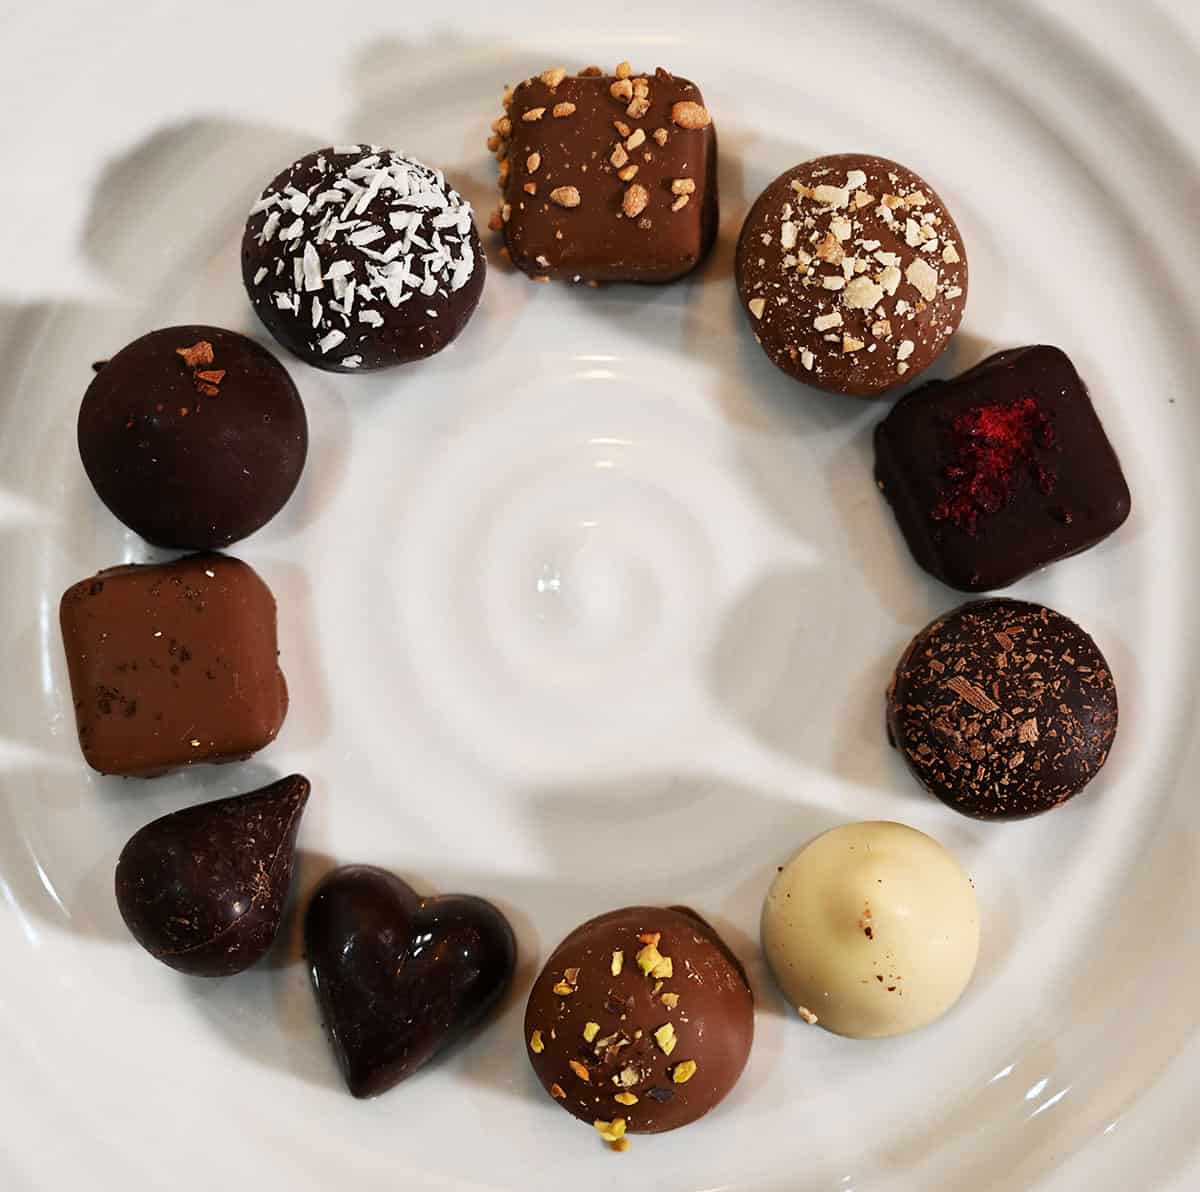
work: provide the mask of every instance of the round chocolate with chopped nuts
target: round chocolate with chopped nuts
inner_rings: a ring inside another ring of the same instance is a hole
[[[605,1140],[619,1146],[624,1133],[659,1133],[692,1123],[718,1104],[734,1086],[748,1058],[753,1036],[753,996],[742,966],[709,924],[689,909],[638,906],[614,911],[586,922],[570,934],[553,953],[532,988],[525,1017],[525,1044],[535,1072],[549,1094],[573,1115],[594,1125]]]
[[[121,522],[155,545],[169,548],[203,550],[226,547],[259,529],[280,511],[295,489],[304,466],[309,438],[303,403],[286,370],[267,349],[243,335],[208,325],[186,325],[157,330],[139,337],[101,365],[82,399],[77,425],[78,448],[83,466],[100,499]]]
[[[1096,775],[1107,759],[1118,725],[1117,695],[1109,666],[1091,636],[1066,616],[1040,605],[1005,598],[969,603],[935,620],[915,637],[902,656],[886,695],[889,737],[921,784],[956,811],[979,819],[1017,819],[1048,811],[1075,795]]]
[[[961,320],[967,296],[967,260],[958,229],[938,195],[921,177],[895,162],[871,155],[845,154],[819,158],[791,168],[771,183],[754,204],[739,235],[735,269],[740,298],[757,341],[774,364],[797,380],[846,395],[877,396],[916,377],[940,355]]]
[[[241,252],[243,282],[258,317],[281,344],[311,365],[329,371],[352,372],[388,367],[428,357],[446,347],[464,328],[479,302],[487,269],[470,204],[452,188],[441,171],[398,152],[369,144],[329,147],[304,156],[279,174],[254,202],[245,227]]]

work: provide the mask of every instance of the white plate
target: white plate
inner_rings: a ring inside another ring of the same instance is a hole
[[[1194,1188],[1195,997],[1200,971],[1190,913],[1200,892],[1194,774],[1199,406],[1193,359],[1200,268],[1197,20],[1177,5],[776,4],[730,6],[497,6],[329,5],[134,4],[72,12],[44,4],[8,16],[0,84],[0,259],[5,262],[0,330],[0,895],[1,1186],[5,1188],[516,1188],[967,1189]],[[91,363],[152,326],[205,320],[261,334],[242,295],[235,252],[242,218],[256,189],[301,151],[350,138],[378,140],[443,165],[487,215],[493,170],[482,146],[503,83],[561,61],[572,68],[627,57],[698,79],[721,128],[721,244],[699,276],[668,289],[536,287],[494,264],[475,322],[443,358],[386,376],[333,378],[289,361],[312,419],[311,462],[296,498],[272,525],[234,549],[274,586],[293,708],[278,742],[250,763],[141,783],[96,778],[78,755],[57,624],[60,591],[102,566],[151,554],[95,501],[75,455],[74,417]],[[1075,616],[1096,636],[1119,677],[1123,723],[1111,762],[1087,793],[1051,816],[1007,826],[966,821],[921,793],[885,744],[880,696],[892,663],[914,629],[959,599],[916,570],[871,479],[870,430],[883,408],[806,392],[773,370],[748,338],[730,281],[732,245],[748,201],[780,170],[812,154],[858,148],[894,156],[926,174],[952,206],[971,254],[971,306],[941,372],[956,371],[1001,346],[1056,342],[1078,363],[1128,471],[1135,514],[1111,541],[1014,589]],[[514,919],[523,961],[503,1016],[470,1044],[374,1103],[356,1103],[340,1088],[298,957],[294,920],[268,963],[228,982],[189,980],[151,962],[124,933],[111,896],[112,865],[126,837],[155,815],[297,769],[315,789],[302,830],[301,897],[335,860],[382,863],[429,891],[467,890],[496,899]],[[520,1013],[534,967],[573,924],[617,904],[685,900],[711,916],[749,963],[761,997],[756,1049],[738,1089],[703,1125],[612,1155],[537,1090],[523,1054]],[[775,865],[819,829],[854,818],[896,818],[931,832],[966,861],[984,904],[985,939],[976,981],[947,1020],[914,1037],[864,1045],[803,1027],[769,987],[754,942],[760,901]]]

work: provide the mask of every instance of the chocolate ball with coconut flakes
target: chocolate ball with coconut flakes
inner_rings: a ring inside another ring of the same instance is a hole
[[[379,369],[432,356],[453,341],[469,321],[482,292],[487,267],[470,205],[447,181],[442,172],[405,155],[375,146],[350,145],[323,149],[303,157],[278,175],[255,201],[247,221],[241,251],[243,279],[254,310],[272,335],[286,348],[314,367],[340,372]]]
[[[846,395],[874,397],[913,380],[940,355],[961,321],[967,297],[967,258],[958,229],[941,199],[922,178],[898,163],[872,155],[846,154],[818,158],[791,168],[769,185],[752,207],[739,237],[735,269],[740,298],[756,340],[776,366],[801,382]]]

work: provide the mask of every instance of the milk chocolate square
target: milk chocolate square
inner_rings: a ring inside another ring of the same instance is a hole
[[[1068,357],[1054,346],[1030,346],[997,353],[953,380],[929,382],[902,398],[875,430],[876,480],[892,507],[913,556],[922,567],[951,587],[970,592],[1003,588],[1043,566],[1089,548],[1116,530],[1130,514],[1130,495],[1121,467],[1093,406],[1086,387]]]
[[[531,276],[582,282],[638,281],[667,282],[688,273],[702,260],[713,242],[717,223],[716,136],[697,85],[660,68],[651,76],[583,74],[572,77],[557,69],[518,84],[494,128],[502,195],[500,222],[513,264]]]
[[[88,763],[101,773],[149,777],[197,762],[220,762],[246,758],[274,739],[282,724],[288,704],[287,687],[277,662],[276,603],[268,587],[248,565],[226,556],[205,553],[158,565],[125,565],[108,569],[67,589],[60,604],[60,618],[81,747]]]

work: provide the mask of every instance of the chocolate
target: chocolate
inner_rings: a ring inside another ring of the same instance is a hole
[[[1130,514],[1130,494],[1122,470],[1082,381],[1068,357],[1057,348],[1043,345],[1012,349],[995,354],[951,381],[932,381],[902,398],[875,431],[876,477],[918,565],[948,585],[964,591],[984,591],[1004,587],[1039,568],[1093,546],[1117,529]]]
[[[309,781],[294,774],[251,793],[220,799],[163,816],[140,829],[124,846],[116,868],[115,889],[119,910],[131,934],[152,956],[175,969],[191,975],[217,977],[237,974],[257,962],[269,949],[277,933],[292,876],[297,830],[310,792]]]
[[[797,380],[840,394],[875,397],[915,378],[937,358],[960,323],[967,298],[967,258],[958,229],[938,195],[922,178],[899,164],[873,155],[844,154],[818,158],[791,168],[769,185],[752,206],[738,240],[735,269],[739,293],[755,338],[774,364]]]
[[[319,150],[302,158],[280,173],[256,200],[246,223],[241,252],[243,281],[257,316],[282,345],[315,368],[346,372],[384,368],[432,356],[453,341],[465,327],[481,296],[487,267],[470,206],[437,170],[402,154],[375,146],[356,145]]]
[[[186,325],[154,331],[132,342],[108,361],[100,362],[81,403],[77,428],[79,455],[98,496],[119,520],[152,543],[164,547],[199,550],[226,546],[256,531],[277,514],[295,490],[306,459],[308,436],[304,406],[287,372],[267,350],[240,334],[205,325]]]
[[[304,937],[313,986],[338,1063],[351,1093],[357,1097],[375,1096],[403,1080],[481,1023],[508,990],[516,966],[515,938],[506,917],[487,900],[460,894],[421,899],[408,885],[386,870],[356,864],[335,870],[317,888],[305,914]]]
[[[549,1094],[571,1114],[595,1125],[607,1141],[618,1141],[624,1133],[657,1133],[688,1125],[716,1106],[733,1088],[747,1060],[754,1034],[753,996],[742,966],[709,925],[689,908],[630,907],[600,916],[575,929],[555,950],[531,989],[525,1017],[525,1044],[536,1075]]]
[[[980,819],[1017,819],[1049,811],[1081,791],[1106,762],[1118,726],[1117,694],[1109,667],[1093,639],[1071,619],[1040,605],[1005,598],[969,603],[937,619],[916,635],[902,656],[887,693],[887,720],[890,742],[899,749],[912,773],[929,791],[958,812]]]
[[[269,588],[249,566],[233,558],[213,554],[191,556],[166,564],[116,566],[72,586],[61,599],[60,619],[81,748],[88,763],[101,773],[150,777],[193,763],[242,760],[275,739],[287,711],[287,687],[277,662],[276,605]]]
[[[502,205],[492,225],[502,229],[513,264],[534,278],[596,283],[617,281],[668,282],[696,268],[713,243],[717,222],[716,134],[697,85],[660,68],[651,76],[635,76],[624,62],[613,76],[601,75],[598,68],[570,77],[561,67],[520,83],[505,99],[505,114],[495,121],[489,146],[498,154]]]

